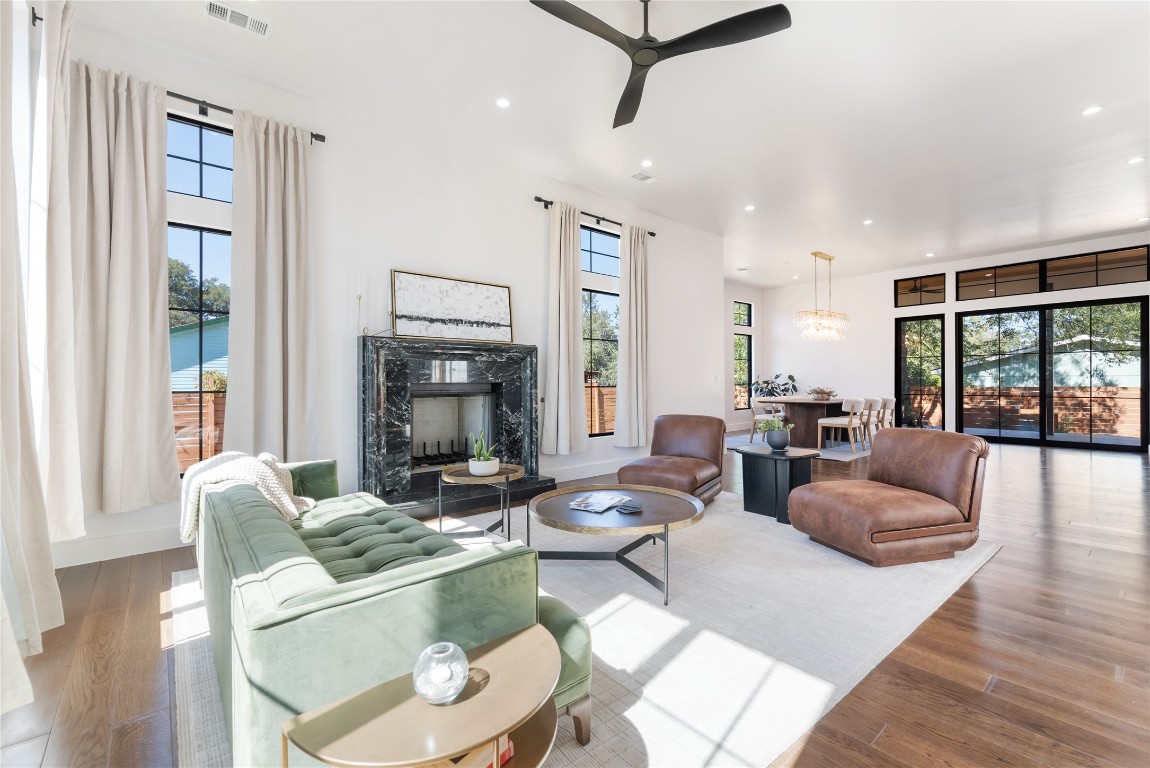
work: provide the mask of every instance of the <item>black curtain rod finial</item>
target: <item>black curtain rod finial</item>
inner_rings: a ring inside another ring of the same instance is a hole
[[[547,200],[537,195],[534,197],[534,201],[542,203],[545,209],[546,210],[550,208],[553,203],[551,200]]]

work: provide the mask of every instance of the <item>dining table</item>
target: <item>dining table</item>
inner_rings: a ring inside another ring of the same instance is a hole
[[[818,422],[821,418],[845,415],[842,408],[843,398],[834,398],[822,400],[809,397],[793,396],[765,397],[755,398],[755,402],[761,404],[782,405],[784,410],[784,421],[794,425],[790,433],[789,445],[801,448],[819,449],[820,445]]]

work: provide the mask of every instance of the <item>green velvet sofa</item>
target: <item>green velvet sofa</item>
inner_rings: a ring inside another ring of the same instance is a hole
[[[553,633],[561,651],[562,670],[554,695],[559,712],[573,715],[578,740],[585,745],[590,739],[591,640],[586,622],[563,603],[538,591],[538,553],[516,541],[467,550],[366,493],[338,495],[335,462],[308,462],[290,466],[297,494],[317,499],[316,507],[288,523],[252,485],[231,481],[204,487],[197,551],[216,667],[236,766],[280,765],[282,720],[410,672],[420,652],[435,641],[450,640],[467,649],[539,622]],[[314,760],[292,747],[290,765],[313,765]]]

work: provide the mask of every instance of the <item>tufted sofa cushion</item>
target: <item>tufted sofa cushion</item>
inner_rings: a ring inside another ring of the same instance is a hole
[[[386,506],[369,493],[356,493],[324,500],[292,522],[291,526],[308,551],[337,583],[349,582],[416,562],[463,552],[463,548],[424,524]]]

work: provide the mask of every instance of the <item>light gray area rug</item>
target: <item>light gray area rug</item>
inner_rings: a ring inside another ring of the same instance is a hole
[[[817,544],[789,526],[743,511],[740,496],[724,492],[707,510],[700,524],[671,534],[671,601],[664,608],[660,592],[615,562],[542,560],[540,564],[540,586],[585,616],[592,628],[594,657],[592,743],[585,748],[576,744],[570,718],[562,718],[548,766],[766,766],[801,736],[994,554],[998,546],[985,540],[951,560],[875,569]],[[181,765],[221,765],[216,748],[201,757],[199,743],[218,744],[219,703],[206,636],[194,621],[180,621],[181,608],[176,607],[178,713]],[[626,537],[567,534],[534,524],[530,543],[538,549],[613,550],[628,542]],[[638,548],[631,557],[651,572],[662,573],[662,544]],[[497,512],[445,523],[445,531],[473,530],[496,521]],[[512,536],[524,539],[526,514],[522,506],[513,511]],[[178,597],[187,610],[203,612],[190,591]],[[464,540],[465,546],[484,546],[479,537]],[[185,751],[184,730],[189,730],[192,747]],[[181,661],[185,654],[196,655],[198,662]],[[197,633],[184,639],[181,626]]]

